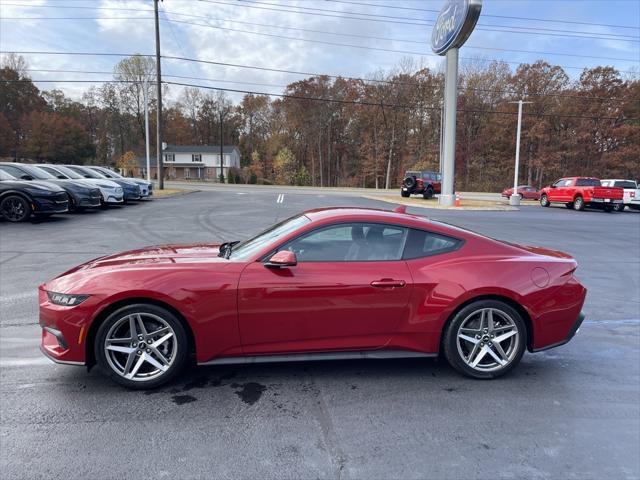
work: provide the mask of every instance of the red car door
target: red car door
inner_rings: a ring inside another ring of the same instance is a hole
[[[412,279],[406,263],[401,259],[407,228],[372,224],[342,224],[320,229],[298,238],[279,248],[294,251],[299,263],[293,267],[271,268],[260,262],[250,263],[243,272],[238,285],[239,323],[244,354],[285,353],[350,349],[367,349],[381,347],[388,343],[400,323],[408,319]]]
[[[567,196],[565,189],[565,185],[568,180],[566,179],[560,179],[553,184],[553,187],[549,189],[548,195],[548,199],[553,202],[559,202],[566,201],[565,199]]]

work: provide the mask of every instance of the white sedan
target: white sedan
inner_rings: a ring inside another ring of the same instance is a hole
[[[124,200],[124,192],[122,187],[118,184],[108,179],[103,179],[85,178],[69,168],[62,165],[41,164],[36,165],[58,178],[65,179],[81,179],[94,185],[100,189],[103,205],[114,204],[122,204]]]
[[[139,185],[141,192],[141,197],[147,197],[153,195],[153,184],[147,180],[129,177],[125,177],[114,171],[108,168],[99,166],[88,166],[86,167],[94,170],[108,178],[121,179],[131,181]]]

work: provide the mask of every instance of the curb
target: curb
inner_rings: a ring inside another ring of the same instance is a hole
[[[404,205],[408,207],[427,209],[461,211],[463,210],[470,211],[519,211],[519,208],[509,205],[488,207],[479,206],[443,207],[436,204],[434,205],[417,205],[414,203],[408,202],[401,198],[397,200],[392,200],[375,196],[363,195],[361,197],[387,203]]]
[[[166,195],[162,196],[153,196],[153,200],[161,200],[173,198],[182,196],[187,195],[193,193],[199,192],[202,190],[185,190],[183,191]]]

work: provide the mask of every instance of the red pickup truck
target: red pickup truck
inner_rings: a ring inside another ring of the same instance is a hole
[[[622,188],[614,187],[602,187],[599,179],[590,177],[567,177],[558,180],[550,186],[543,188],[540,192],[540,203],[542,207],[547,207],[554,203],[564,203],[567,208],[571,208],[575,210],[582,210],[587,206],[595,206],[604,208],[605,211],[612,211],[616,205],[623,202],[624,192]]]

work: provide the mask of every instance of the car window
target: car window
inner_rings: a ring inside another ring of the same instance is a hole
[[[582,187],[585,186],[601,186],[601,182],[597,179],[591,178],[581,178],[576,180],[576,186]]]
[[[24,175],[27,173],[18,168],[14,166],[8,165],[0,165],[0,169],[1,169],[7,173],[19,179]]]
[[[626,189],[636,189],[637,187],[635,182],[631,181],[615,181],[614,186]]]
[[[409,229],[409,232],[402,259],[412,259],[446,253],[455,250],[461,246],[462,240],[426,231],[414,229]]]
[[[556,187],[560,187],[564,186],[565,179],[559,179],[552,185]]]
[[[379,261],[401,260],[408,229],[398,226],[368,223],[346,223],[322,228],[303,235],[282,246],[279,250],[288,250],[294,252],[299,262],[336,262]]]
[[[0,181],[16,180],[16,178],[8,173],[0,169]]]

